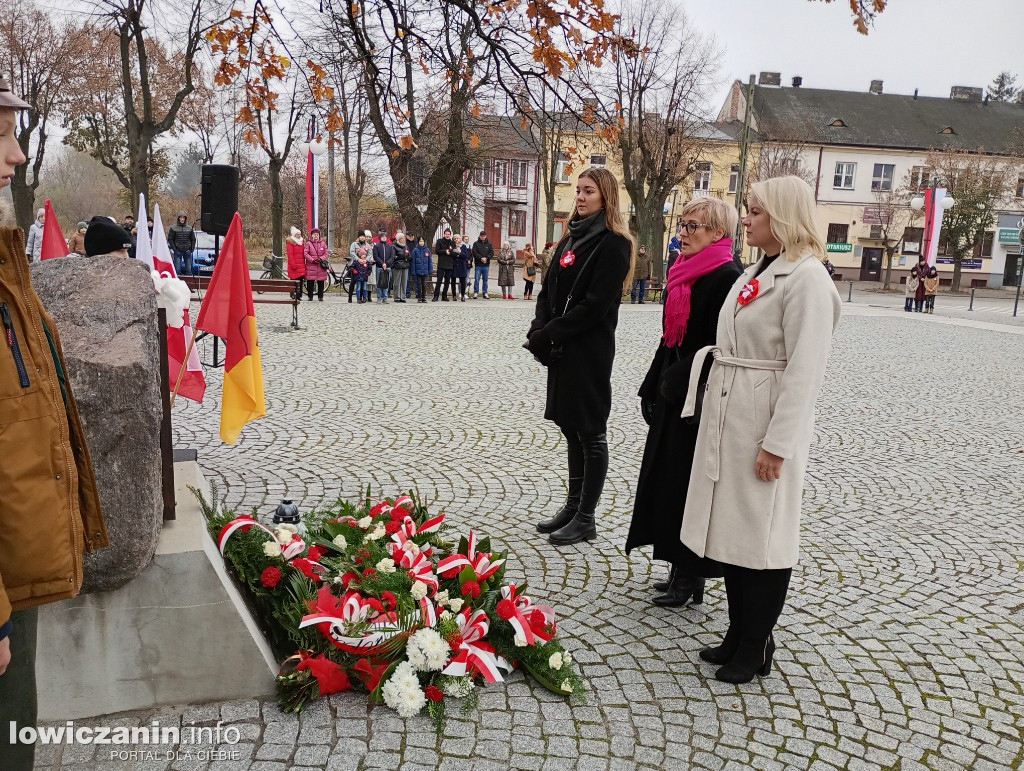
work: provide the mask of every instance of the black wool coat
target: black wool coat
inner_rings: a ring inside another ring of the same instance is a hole
[[[699,421],[682,420],[680,414],[687,395],[689,374],[695,353],[704,346],[715,344],[718,316],[740,271],[733,263],[726,263],[695,281],[692,288],[690,309],[685,336],[680,346],[670,348],[661,342],[638,394],[644,400],[655,403],[635,496],[634,509],[625,549],[627,554],[636,547],[654,544],[654,559],[669,561],[693,575],[722,576],[721,569],[714,561],[699,558],[681,543],[680,535],[689,477],[697,439]]]
[[[611,374],[615,351],[615,334],[623,285],[630,267],[631,247],[629,239],[609,231],[577,253],[571,266],[562,267],[560,262],[565,246],[564,241],[556,251],[537,298],[535,317],[527,336],[542,328],[553,341],[553,359],[548,367],[545,418],[567,431],[593,435],[604,432],[611,409]]]
[[[454,267],[454,260],[453,255],[458,250],[453,239],[442,238],[437,240],[434,247],[434,254],[437,259],[437,270],[452,270]]]

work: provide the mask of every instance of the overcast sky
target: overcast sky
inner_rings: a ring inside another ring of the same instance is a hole
[[[837,0],[829,5],[805,0],[682,0],[692,23],[704,32],[714,34],[725,49],[721,70],[723,82],[715,108],[720,106],[732,81],[765,71],[782,72],[783,84],[789,86],[792,76],[802,76],[804,87],[867,91],[871,80],[883,79],[885,92],[911,94],[916,87],[925,96],[948,96],[952,85],[986,87],[1002,69],[1024,75],[1024,0],[892,0],[866,38],[852,28],[848,0]]]

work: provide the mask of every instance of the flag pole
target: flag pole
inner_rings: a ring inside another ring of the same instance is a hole
[[[177,393],[189,360],[196,338],[198,331],[198,327],[194,327],[192,336],[184,356],[181,367],[177,376],[176,382],[172,391],[170,401],[170,406],[173,407]]]

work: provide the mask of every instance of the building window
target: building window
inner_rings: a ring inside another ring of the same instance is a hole
[[[882,225],[871,225],[869,232],[869,238],[872,240],[880,240],[883,238],[883,234]]]
[[[927,188],[930,184],[930,169],[925,166],[913,166],[911,171],[910,184],[912,190],[921,190]]]
[[[739,164],[732,164],[730,167],[730,175],[729,179],[728,192],[735,194],[737,190],[738,184],[739,168],[740,168]]]
[[[509,211],[509,230],[508,235],[511,237],[524,237],[526,234],[526,228],[527,214],[525,210],[518,210],[514,209]]]
[[[495,186],[505,186],[507,183],[507,178],[508,162],[504,160],[495,160],[493,163],[493,178]]]
[[[706,193],[710,188],[712,166],[710,162],[697,162],[695,166],[694,191]]]
[[[1015,194],[1017,198],[1024,198],[1024,176],[1018,176],[1016,187],[1016,192]]]
[[[590,166],[595,167],[602,168],[606,166],[606,155],[600,154],[591,154],[590,157]]]
[[[837,162],[835,167],[834,182],[834,188],[852,190],[854,186],[856,163],[841,162]]]
[[[490,161],[483,161],[481,165],[477,166],[474,170],[473,179],[474,184],[482,187],[491,185],[491,166]]]
[[[555,176],[555,180],[557,184],[568,184],[571,182],[569,166],[570,168],[570,159],[563,154],[558,158]]]
[[[528,161],[523,161],[513,160],[511,163],[511,171],[510,186],[513,188],[526,188],[528,180]]]
[[[849,224],[842,224],[832,223],[828,225],[827,236],[827,243],[847,243],[849,227]]]
[[[783,158],[779,163],[780,175],[784,176],[789,175],[799,176],[801,172],[801,162],[800,158]]]
[[[991,257],[992,253],[994,237],[994,231],[987,231],[984,235],[981,243],[974,246],[973,255],[976,258],[980,257],[985,258]]]
[[[892,189],[893,184],[894,168],[894,164],[874,164],[872,183],[871,187],[872,191],[888,191]]]
[[[906,254],[918,254],[921,252],[923,235],[923,228],[917,228],[909,227],[904,229],[903,240],[903,247],[902,252]]]

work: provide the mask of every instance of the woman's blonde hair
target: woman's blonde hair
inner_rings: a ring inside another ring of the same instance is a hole
[[[764,209],[770,219],[771,232],[784,249],[788,260],[797,260],[809,251],[821,261],[825,258],[825,245],[817,233],[814,196],[808,184],[797,176],[784,176],[765,180],[752,184],[749,197],[756,200]]]
[[[605,213],[605,225],[608,230],[628,239],[630,246],[630,261],[629,268],[623,284],[623,292],[629,290],[631,286],[633,273],[635,268],[636,246],[635,241],[623,217],[619,207],[619,188],[618,181],[611,172],[604,168],[596,168],[592,167],[584,170],[580,175],[580,179],[588,178],[594,181],[601,195],[603,208]],[[561,241],[566,240],[569,236],[570,232],[567,227]],[[570,220],[575,219],[578,215],[575,205]]]
[[[720,229],[724,231],[725,237],[734,238],[738,224],[738,215],[735,208],[731,206],[721,199],[708,197],[703,197],[691,201],[686,204],[679,215],[679,221],[685,217],[694,219],[701,222],[712,230]]]

